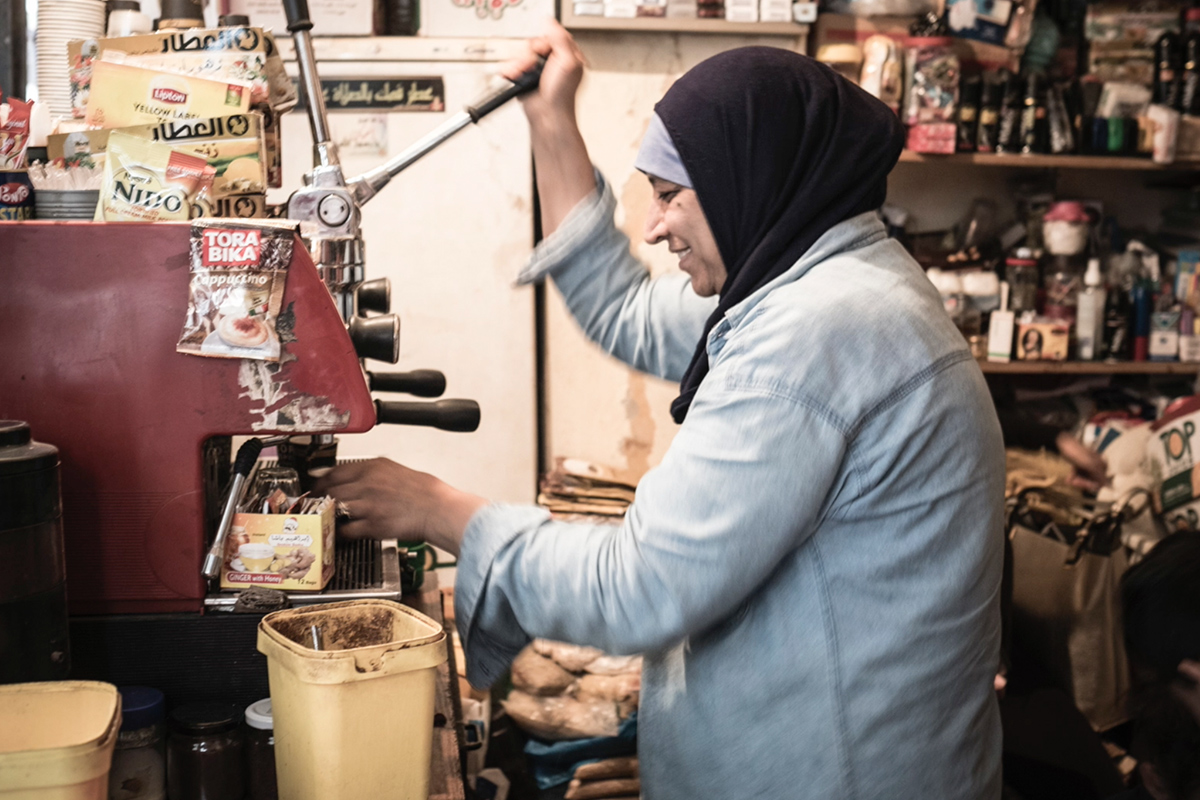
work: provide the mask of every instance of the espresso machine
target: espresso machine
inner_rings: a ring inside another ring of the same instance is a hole
[[[252,637],[253,625],[233,622],[216,634],[204,619],[239,616],[195,613],[231,609],[234,600],[202,576],[203,563],[228,499],[235,437],[263,438],[306,465],[332,464],[336,436],[365,432],[380,423],[431,426],[450,431],[472,431],[479,425],[479,406],[470,400],[374,400],[372,391],[439,399],[446,381],[436,370],[389,373],[365,369],[366,361],[397,362],[400,321],[390,313],[390,286],[367,279],[359,209],[394,176],[452,135],[537,83],[541,67],[482,99],[380,167],[356,178],[344,178],[329,131],[315,67],[306,2],[289,0],[285,4],[296,47],[314,141],[314,168],[286,206],[299,227],[277,327],[285,354],[278,363],[185,355],[174,350],[187,311],[190,227],[187,223],[112,223],[41,221],[0,224],[0,259],[5,287],[0,293],[0,419],[21,420],[60,453],[66,586],[73,642],[85,640],[89,667],[73,676],[145,683],[167,671],[122,651],[159,640],[171,659],[206,638],[227,643],[186,657],[194,663],[216,660],[227,668],[231,652],[247,651],[246,696],[259,690],[254,648],[234,647],[233,627]],[[355,543],[338,551],[338,572],[327,591],[294,602],[400,594],[404,547],[391,543]],[[190,670],[159,686],[202,697],[208,687]]]

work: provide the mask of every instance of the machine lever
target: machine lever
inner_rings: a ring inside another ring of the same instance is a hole
[[[477,430],[480,420],[480,407],[475,401],[463,399],[443,399],[431,403],[419,402],[375,401],[378,422],[392,424],[428,426],[447,431],[460,432],[472,432]]]
[[[516,78],[509,86],[495,91],[474,104],[467,106],[465,110],[473,122],[478,123],[480,119],[509,101],[537,87],[545,64],[545,57],[539,57],[535,65]]]
[[[372,170],[350,180],[348,184],[360,206],[377,194],[393,177],[471,123],[477,122],[484,116],[510,100],[536,87],[540,79],[545,60],[539,57],[538,63],[520,76],[508,86],[489,94],[452,117],[393,158]]]
[[[368,372],[369,387],[372,391],[399,392],[426,398],[438,398],[446,391],[446,380],[444,374],[435,370],[414,370],[414,371],[394,373],[380,373]]]
[[[385,277],[362,282],[355,289],[356,308],[359,312],[368,311],[386,313],[391,310],[391,293],[390,280]]]
[[[232,483],[216,536],[203,562],[202,573],[205,578],[214,579],[219,577],[225,549],[225,542],[238,506],[242,499],[247,479],[263,448],[263,441],[252,437],[240,447],[234,463]]]
[[[372,317],[353,317],[347,327],[349,335],[360,358],[377,360],[395,364],[399,358],[399,341],[400,325],[399,318],[392,314]]]
[[[294,33],[299,30],[310,30],[314,27],[310,18],[307,0],[283,0],[283,4],[287,21],[287,30]]]

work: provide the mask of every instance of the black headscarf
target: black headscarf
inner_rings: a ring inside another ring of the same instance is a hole
[[[717,308],[708,319],[671,411],[676,422],[681,424],[709,367],[706,348],[708,334],[729,309],[790,268],[831,227],[858,214],[881,207],[886,194],[886,178],[903,148],[905,132],[894,111],[812,58],[772,47],[744,47],[721,53],[702,62],[682,76],[655,107],[675,145],[712,230],[727,272]]]

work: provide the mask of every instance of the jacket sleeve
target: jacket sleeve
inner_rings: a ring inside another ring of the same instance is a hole
[[[588,337],[610,354],[637,369],[673,381],[681,380],[703,330],[704,322],[716,306],[716,298],[701,298],[693,292],[686,274],[673,274],[652,279],[646,267],[631,254],[629,238],[614,226],[613,217],[616,204],[610,187],[597,171],[597,191],[580,202],[555,232],[540,243],[517,279],[520,284],[531,283],[550,275],[569,309]]]
[[[847,445],[842,433],[826,417],[803,402],[764,390],[712,385],[707,379],[663,462],[645,476],[621,526],[558,523],[538,508],[491,505],[478,512],[467,527],[459,561],[455,596],[457,625],[465,646],[469,680],[478,687],[493,683],[528,640],[539,637],[599,647],[609,653],[656,652],[703,631],[729,615],[767,579],[783,558],[806,540],[825,514]]]

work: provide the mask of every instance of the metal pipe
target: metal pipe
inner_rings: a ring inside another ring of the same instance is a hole
[[[364,202],[384,187],[396,175],[474,121],[469,113],[465,111],[456,114],[396,156],[379,166],[349,181],[360,203]]]
[[[317,70],[310,30],[294,30],[293,35],[295,44],[297,63],[307,100],[309,116],[313,137],[315,157],[320,166],[333,166],[339,164],[336,154],[332,146],[322,88]]]

